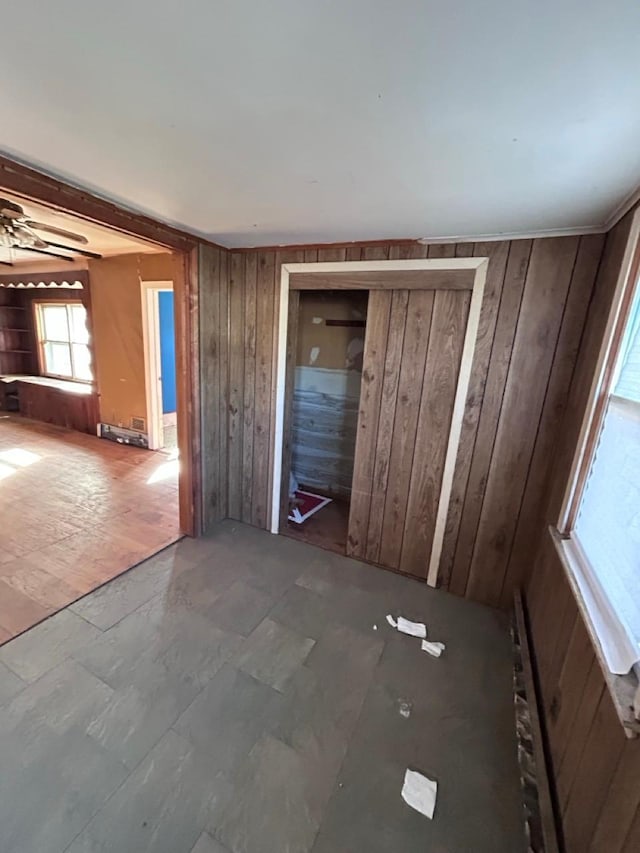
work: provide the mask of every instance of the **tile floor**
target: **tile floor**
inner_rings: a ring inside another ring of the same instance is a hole
[[[75,431],[0,413],[0,643],[4,642],[179,538],[177,476],[176,466],[166,455],[120,445]]]
[[[525,853],[511,689],[512,653],[505,618],[491,610],[430,589],[418,583],[301,543],[226,521],[204,540],[182,540],[0,648],[0,848],[8,853],[402,853]],[[438,800],[432,822],[408,807],[399,796],[406,767],[419,770],[439,781]],[[388,611],[427,621],[431,636],[447,643],[445,655],[437,660],[420,651],[419,642],[390,630],[384,619]],[[402,702],[411,707],[408,719],[398,713]]]

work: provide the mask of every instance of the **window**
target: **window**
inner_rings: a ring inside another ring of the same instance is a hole
[[[565,553],[610,671],[620,675],[628,673],[640,660],[640,287],[638,283],[638,263],[640,252],[636,250],[614,305],[600,359],[600,383],[592,394],[592,413],[581,451],[582,457],[576,477],[576,486],[567,512]]]
[[[72,380],[89,382],[93,380],[86,309],[80,302],[46,303],[36,303],[36,310],[41,372],[45,375]]]

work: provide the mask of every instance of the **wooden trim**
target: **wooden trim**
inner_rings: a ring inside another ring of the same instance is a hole
[[[436,526],[429,564],[428,583],[435,587],[442,547],[456,459],[473,356],[477,334],[488,258],[453,258],[311,263],[282,263],[281,270],[277,340],[276,392],[273,449],[271,511],[270,531],[278,534],[281,506],[281,494],[285,409],[290,277],[301,273],[318,275],[320,283],[330,281],[326,274],[342,272],[346,265],[351,273],[383,273],[388,283],[390,274],[421,270],[441,272],[448,269],[455,271],[472,271],[474,275],[472,303],[469,313],[461,366],[458,381],[440,494]],[[324,283],[324,289],[333,287]],[[395,289],[387,284],[389,290]]]
[[[470,380],[479,325],[488,265],[488,258],[483,258],[476,269],[459,373],[445,461],[432,548],[427,578],[427,583],[431,586],[437,586],[438,573],[442,550],[457,457],[465,411],[467,394]]]
[[[452,289],[473,290],[474,278],[473,270],[462,269],[458,270],[431,270],[411,269],[394,271],[392,282],[387,271],[354,271],[346,269],[322,274],[312,272],[291,274],[289,285],[289,290],[346,289],[352,290],[397,289],[412,289],[427,290]]]
[[[320,250],[349,249],[355,249],[383,247],[387,248],[391,243],[395,246],[416,246],[418,242],[416,238],[394,239],[390,238],[366,241],[353,241],[314,243],[288,244],[263,246],[233,247],[230,251],[239,253],[282,252]]]
[[[0,286],[13,286],[12,289],[21,290],[35,290],[56,289],[56,285],[66,291],[74,288],[62,287],[63,284],[78,281],[82,284],[84,290],[88,288],[88,270],[69,270],[65,271],[36,273],[30,272],[20,273],[19,266],[14,274],[0,274]],[[38,287],[39,282],[44,282],[47,287]],[[20,287],[16,282],[24,285]]]
[[[199,536],[202,530],[201,509],[202,479],[200,463],[201,455],[198,308],[198,250],[194,249],[182,255],[182,267],[174,282],[174,302],[176,345],[177,407],[177,428],[180,457],[179,482],[180,504],[180,528],[183,533],[193,536]]]
[[[180,229],[119,205],[64,181],[4,156],[0,155],[0,187],[15,193],[46,204],[54,208],[109,227],[127,234],[140,237],[182,252],[189,251],[200,242],[220,247],[203,238],[197,237]]]
[[[631,226],[601,347],[584,416],[582,422],[576,452],[574,456],[558,522],[558,530],[561,536],[568,537],[575,524],[584,488],[588,477],[606,409],[608,397],[613,379],[615,367],[640,274],[640,209],[635,212]]]
[[[292,451],[292,439],[293,401],[295,374],[295,358],[298,340],[299,312],[300,305],[299,292],[293,290],[289,296],[289,312],[287,328],[287,344],[284,401],[283,444],[281,471],[280,512],[280,523],[286,526],[289,506],[289,482],[291,469]]]
[[[297,263],[287,265],[289,278],[295,280],[304,274],[312,274],[319,277],[320,281],[330,275],[350,275],[356,273],[371,273],[374,282],[381,277],[387,277],[389,272],[398,273],[417,272],[426,275],[436,272],[448,271],[452,272],[467,271],[474,273],[484,260],[482,257],[468,257],[456,258],[429,258],[382,260],[341,261]],[[408,285],[401,283],[400,287],[405,290]],[[316,289],[324,289],[326,285],[321,284]],[[424,266],[428,259],[429,267]],[[471,289],[472,284],[465,289]]]

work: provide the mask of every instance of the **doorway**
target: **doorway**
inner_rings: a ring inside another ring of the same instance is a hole
[[[289,520],[290,496],[295,486],[295,463],[299,414],[294,403],[299,355],[298,326],[306,291],[358,291],[367,293],[364,339],[347,525],[345,546],[336,543],[335,550],[422,579],[435,587],[479,323],[488,260],[484,258],[442,259],[284,264],[282,268],[278,339],[278,362],[273,480],[272,532],[285,533],[284,519]],[[324,443],[321,432],[316,438],[317,448]]]
[[[295,355],[292,365],[291,428],[291,445],[288,499],[280,520],[280,530],[287,535],[343,554],[346,548],[354,466],[368,298],[368,292],[363,290],[319,290],[301,292],[297,300]]]
[[[145,361],[145,382],[147,401],[149,448],[153,450],[163,450],[177,454],[177,418],[175,328],[173,283],[169,281],[141,281],[143,321],[143,334]]]

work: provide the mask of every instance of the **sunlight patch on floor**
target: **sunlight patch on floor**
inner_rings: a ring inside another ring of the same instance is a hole
[[[160,464],[147,480],[148,485],[163,481],[177,478],[179,471],[179,462],[178,458],[173,458],[161,464]]]
[[[16,467],[27,467],[43,458],[40,455],[21,448],[13,448],[4,451],[0,451],[0,461]]]
[[[8,477],[16,473],[16,469],[4,464],[0,462],[0,480],[6,479]]]

